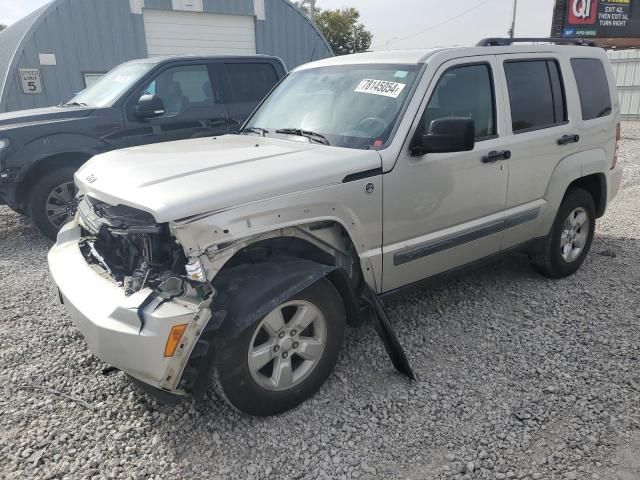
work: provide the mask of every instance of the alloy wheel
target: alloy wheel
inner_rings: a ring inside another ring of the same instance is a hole
[[[560,240],[561,255],[566,262],[570,263],[579,258],[588,240],[590,226],[588,213],[584,208],[578,207],[573,210],[565,220]]]
[[[310,375],[322,358],[327,339],[327,322],[321,311],[313,304],[300,300],[294,300],[281,305],[265,316],[256,329],[251,340],[248,355],[248,364],[251,375],[258,385],[270,391],[281,391],[289,389],[299,384]]]
[[[61,227],[75,214],[77,209],[76,190],[74,182],[66,182],[55,187],[48,196],[45,204],[47,220],[57,229]]]

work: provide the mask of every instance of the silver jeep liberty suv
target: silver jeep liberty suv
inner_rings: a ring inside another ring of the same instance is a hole
[[[202,394],[211,383],[232,406],[251,415],[272,415],[294,407],[319,389],[336,365],[346,325],[372,319],[396,367],[412,378],[413,374],[386,317],[380,298],[516,248],[530,255],[534,267],[545,276],[560,278],[576,272],[590,249],[596,222],[618,191],[623,169],[616,163],[619,135],[619,107],[612,70],[604,50],[580,41],[537,41],[538,45],[503,39],[487,39],[475,47],[369,53],[332,58],[304,65],[291,72],[267,97],[237,134],[130,148],[95,156],[75,176],[80,202],[76,218],[64,227],[49,254],[50,274],[67,309],[95,356],[127,373],[140,387],[166,400]]]

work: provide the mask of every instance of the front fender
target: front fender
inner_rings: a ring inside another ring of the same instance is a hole
[[[86,135],[65,133],[44,136],[31,141],[22,147],[19,151],[19,156],[22,163],[19,167],[21,167],[16,179],[18,181],[22,181],[26,176],[30,170],[40,162],[52,157],[64,155],[72,155],[88,159],[97,154],[107,150],[108,144],[102,140]]]
[[[341,225],[351,241],[359,259],[365,281],[374,289],[381,284],[382,266],[381,256],[382,228],[382,175],[377,175],[358,181],[337,184],[248,204],[170,223],[172,230],[188,256],[208,255],[213,265],[213,277],[233,255],[233,246],[260,236],[272,234],[277,236],[279,232],[299,226],[332,222]],[[369,182],[374,186],[370,194],[364,188]]]

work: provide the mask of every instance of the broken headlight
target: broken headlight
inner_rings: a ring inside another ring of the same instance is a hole
[[[200,259],[196,258],[190,258],[188,263],[185,266],[187,277],[189,280],[203,283],[207,282],[205,270]]]

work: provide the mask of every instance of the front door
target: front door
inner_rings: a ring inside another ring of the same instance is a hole
[[[471,262],[498,252],[503,228],[508,175],[508,153],[504,152],[503,100],[494,56],[455,60],[442,65],[431,84],[423,105],[422,113],[410,133],[425,131],[434,119],[446,117],[466,117],[475,120],[475,147],[472,151],[453,153],[432,153],[413,157],[409,147],[404,150],[392,171],[384,175],[383,254],[383,291],[389,291]]]
[[[127,109],[127,132],[130,146],[224,134],[229,132],[229,119],[217,71],[215,64],[190,64],[171,66],[161,71],[130,99]],[[163,115],[150,119],[138,119],[135,115],[135,107],[140,97],[145,94],[156,94],[163,100],[165,111]]]

